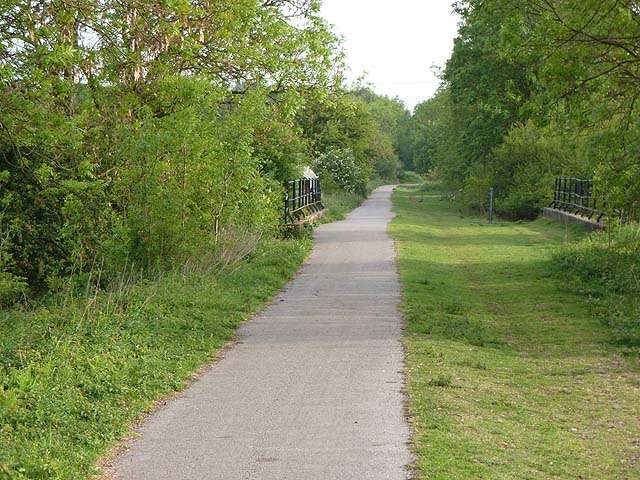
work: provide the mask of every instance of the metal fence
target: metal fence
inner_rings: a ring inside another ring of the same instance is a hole
[[[284,209],[285,207],[284,218],[285,224],[293,224],[302,221],[307,217],[324,209],[322,202],[322,193],[319,179],[308,179],[304,178],[286,182],[285,188]]]
[[[554,197],[550,207],[586,217],[590,219],[594,218],[599,222],[605,216],[606,202],[600,202],[592,196],[591,191],[592,184],[590,180],[565,177],[556,177],[554,189]]]

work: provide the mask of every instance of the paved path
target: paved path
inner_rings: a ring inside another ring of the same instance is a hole
[[[390,218],[390,186],[379,189],[344,221],[321,226],[316,231],[316,243],[308,264],[267,309],[240,329],[240,341],[196,383],[179,398],[153,415],[140,431],[142,435],[115,464],[116,479],[179,480],[183,479],[328,480],[399,480],[407,478],[406,466],[411,460],[407,445],[409,430],[403,414],[403,353],[400,341],[401,320],[397,310],[399,286],[396,270],[394,245],[385,232]]]

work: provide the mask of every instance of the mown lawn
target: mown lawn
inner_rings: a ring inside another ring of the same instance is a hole
[[[529,224],[500,222],[490,226],[485,219],[464,216],[435,189],[401,188],[394,195],[394,207],[397,214],[389,230],[398,243],[399,267],[404,294],[403,307],[406,323],[407,366],[409,407],[413,420],[416,477],[423,479],[640,479],[640,363],[637,356],[625,356],[623,350],[612,342],[611,333],[603,323],[589,314],[588,304],[578,290],[555,275],[551,253],[565,241],[580,233],[542,219]]]

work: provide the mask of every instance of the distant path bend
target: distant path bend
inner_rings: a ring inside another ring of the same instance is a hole
[[[387,236],[386,227],[391,218],[390,185],[376,190],[367,201],[344,221],[323,225],[316,230],[316,243],[308,263],[273,304],[239,330],[240,342],[180,397],[155,413],[140,430],[141,436],[113,466],[116,480],[203,480],[207,479],[303,480],[399,480],[408,478],[406,466],[412,460],[408,449],[409,429],[403,414],[403,351],[401,343],[401,319],[397,309],[400,297],[393,241]]]

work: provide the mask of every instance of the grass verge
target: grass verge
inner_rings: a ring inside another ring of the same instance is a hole
[[[271,298],[297,270],[310,249],[311,240],[266,241],[244,261],[225,274],[181,273],[166,274],[153,282],[126,281],[97,296],[69,302],[51,302],[33,311],[0,311],[0,479],[74,479],[88,478],[97,473],[95,462],[129,432],[130,426],[154,406],[155,400],[183,388],[197,370],[209,362],[233,335],[241,321],[251,316]]]
[[[558,278],[552,261],[554,249],[578,233],[542,219],[531,223],[501,223],[490,225],[485,220],[460,216],[456,207],[443,199],[437,190],[400,188],[394,195],[395,218],[389,230],[398,243],[399,267],[404,295],[403,306],[406,322],[407,370],[410,413],[413,419],[417,477],[432,479],[640,479],[640,369],[637,357],[623,355],[605,324],[590,314],[590,306],[574,287]]]
[[[323,203],[328,210],[327,214],[320,218],[320,223],[328,223],[339,220],[343,220],[349,212],[361,205],[365,198],[360,195],[355,193],[341,191],[335,191],[337,192],[323,193]]]
[[[365,199],[362,195],[342,190],[334,190],[336,191],[324,192],[322,196],[323,203],[328,210],[328,213],[320,219],[319,223],[329,223],[334,221],[343,220],[349,212],[361,205]],[[368,192],[372,191],[376,188],[383,185],[389,184],[389,181],[375,178],[369,181],[367,188]]]

